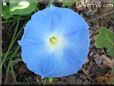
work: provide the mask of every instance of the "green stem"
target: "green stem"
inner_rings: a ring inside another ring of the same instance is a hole
[[[52,7],[53,5],[53,0],[50,0],[49,5],[48,3],[48,7]]]
[[[9,74],[10,67],[10,63],[9,61],[7,68],[5,76],[4,84],[7,84],[8,72]]]
[[[13,54],[11,54],[13,55],[8,57],[12,57],[8,59],[13,59],[18,51],[20,47],[18,46],[17,46]],[[24,27],[22,27],[17,34],[14,39],[15,42],[16,40],[22,31],[22,28]]]
[[[20,47],[18,46],[17,46],[13,54],[12,54],[10,59],[12,60],[16,55]]]
[[[53,78],[48,78],[49,85],[50,84],[53,82]]]
[[[11,52],[12,51],[9,52],[7,58],[9,58],[4,61],[6,61],[14,59],[14,58],[17,54],[17,53],[20,48],[18,45],[15,50]],[[3,54],[2,56],[4,56]]]
[[[7,56],[8,56],[9,52],[13,45],[15,41],[14,40],[18,29],[19,23],[19,19],[18,17],[17,23],[14,34],[11,41],[8,49],[6,53],[0,66],[0,70],[2,67],[2,66],[6,60]]]
[[[16,79],[14,70],[12,60],[10,64],[11,70],[11,71],[13,78],[14,82],[17,82]]]
[[[4,84],[7,84],[7,81],[8,75],[10,72],[11,71],[13,78],[14,82],[16,82],[15,71],[14,73],[13,62],[11,61],[9,61],[6,72]]]

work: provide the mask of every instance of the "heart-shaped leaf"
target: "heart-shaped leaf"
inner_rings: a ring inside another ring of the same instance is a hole
[[[106,28],[104,27],[102,27],[99,32],[100,33],[96,36],[96,40],[95,44],[97,48],[107,48],[108,50],[109,56],[110,54],[113,58],[114,56],[114,33]]]
[[[9,0],[10,8],[10,13],[13,15],[24,15],[29,14],[36,10],[37,6],[37,0]]]

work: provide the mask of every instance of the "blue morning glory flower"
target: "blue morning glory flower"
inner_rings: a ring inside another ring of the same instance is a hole
[[[89,45],[89,33],[88,26],[84,19],[77,13],[67,8],[61,8],[53,6],[49,8],[45,8],[44,10],[39,11],[32,15],[31,20],[29,20],[24,29],[24,33],[21,40],[19,42],[20,47],[21,45],[22,53],[22,59],[30,70],[35,73],[43,77],[61,77],[71,75],[77,72],[81,68],[85,61],[85,60],[87,57]]]

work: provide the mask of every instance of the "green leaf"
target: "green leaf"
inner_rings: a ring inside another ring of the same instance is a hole
[[[100,33],[96,36],[96,40],[95,44],[97,48],[107,48],[108,50],[109,56],[110,54],[113,58],[114,56],[114,33],[106,28],[104,27],[102,27],[99,32]]]
[[[69,7],[76,3],[79,3],[81,1],[79,0],[62,0],[62,5],[64,6],[68,6]]]
[[[36,10],[37,8],[37,0],[9,0],[10,8],[10,13],[13,15],[24,15],[29,14]]]
[[[2,9],[2,15],[1,16],[6,19],[10,18],[11,17],[9,9],[9,6],[7,5],[5,6],[3,6]]]

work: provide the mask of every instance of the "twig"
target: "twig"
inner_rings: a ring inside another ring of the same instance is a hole
[[[104,14],[94,18],[88,21],[91,22],[96,21],[97,20],[110,14],[113,14],[114,13],[113,9],[112,11],[107,12]]]
[[[113,67],[113,60],[112,60],[107,57],[103,55],[101,56],[103,60],[103,62],[104,64],[111,68]]]
[[[89,80],[92,80],[88,73],[85,71],[86,70],[82,68],[83,73],[86,75]]]

